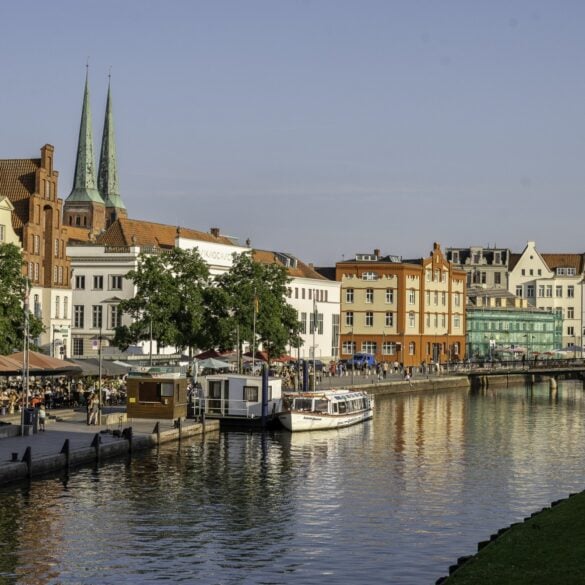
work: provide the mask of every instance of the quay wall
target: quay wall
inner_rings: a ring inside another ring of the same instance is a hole
[[[185,425],[180,429],[172,429],[150,434],[135,434],[129,439],[122,439],[113,442],[93,444],[79,449],[72,450],[68,453],[62,452],[35,458],[33,453],[29,461],[8,462],[0,465],[0,485],[32,478],[51,473],[122,456],[130,456],[132,452],[150,449],[160,444],[219,430],[219,421],[209,420],[205,424],[197,423]]]
[[[388,395],[413,392],[426,392],[453,389],[468,389],[472,386],[467,376],[436,376],[438,377],[414,379],[410,381],[380,381],[380,382],[351,386],[352,389],[357,389],[364,390],[373,395]]]

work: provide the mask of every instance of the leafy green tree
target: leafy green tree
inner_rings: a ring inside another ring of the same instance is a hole
[[[23,259],[20,251],[14,244],[0,244],[0,354],[7,355],[16,350],[22,350],[24,343],[24,302],[25,292],[30,289],[29,283],[22,273]],[[41,320],[29,313],[29,338],[36,338],[45,330]]]
[[[224,302],[223,313],[217,320],[223,324],[221,330],[227,338],[222,342],[235,345],[235,334],[239,337],[240,344],[246,341],[257,347],[261,343],[269,357],[277,357],[285,353],[287,346],[292,345],[296,347],[299,343],[299,332],[300,328],[296,311],[286,300],[287,286],[290,281],[285,268],[277,264],[265,264],[254,261],[250,252],[234,256],[234,262],[230,270],[218,277],[216,283]],[[256,343],[254,345],[254,320],[255,322]]]
[[[203,313],[203,305],[204,291],[208,284],[209,274],[208,268],[196,250],[189,251],[173,248],[172,250],[156,255],[140,254],[137,268],[127,274],[127,278],[132,281],[136,288],[135,298],[122,301],[119,306],[123,312],[131,316],[133,321],[131,325],[118,327],[113,343],[125,350],[131,343],[142,340],[155,339],[158,345],[173,345],[181,349],[192,348],[199,345],[201,339],[205,339]]]

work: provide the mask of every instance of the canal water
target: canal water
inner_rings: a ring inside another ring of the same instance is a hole
[[[585,488],[585,403],[581,384],[566,381],[552,397],[547,385],[475,392],[460,390],[377,398],[374,421],[341,431],[288,434],[219,433],[166,446],[138,456],[76,471],[69,478],[54,477],[0,490],[0,584],[126,584],[187,583],[216,585],[249,584],[433,584],[459,556],[475,553],[477,542],[557,499]]]

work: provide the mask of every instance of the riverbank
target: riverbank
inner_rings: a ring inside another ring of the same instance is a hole
[[[121,456],[128,456],[137,451],[149,449],[166,442],[179,440],[192,436],[219,430],[219,423],[215,421],[208,421],[204,424],[190,420],[182,422],[181,427],[175,428],[174,421],[160,420],[135,419],[122,425],[114,425],[90,426],[86,424],[85,414],[73,411],[55,411],[57,418],[50,420],[46,431],[26,436],[9,436],[0,440],[0,485],[41,476],[48,473],[56,472]],[[20,428],[14,424],[3,427],[7,428]]]
[[[553,502],[552,506],[532,515],[523,522],[502,529],[488,541],[477,544],[479,551],[475,556],[459,558],[459,563],[450,568],[451,576],[438,579],[436,585],[477,585],[481,584],[498,585],[547,585],[551,584],[580,585],[585,581],[585,571],[583,567],[583,552],[585,545],[585,491],[563,500]]]

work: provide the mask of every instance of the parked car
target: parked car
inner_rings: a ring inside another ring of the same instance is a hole
[[[347,360],[346,367],[349,369],[355,368],[356,369],[360,369],[365,367],[374,368],[376,364],[375,356],[373,354],[363,353],[357,353]]]

